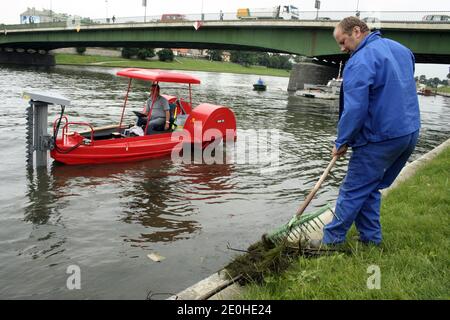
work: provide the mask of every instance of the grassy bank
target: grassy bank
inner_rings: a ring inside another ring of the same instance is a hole
[[[289,77],[290,71],[278,69],[273,69],[260,66],[255,66],[245,67],[235,63],[211,61],[202,59],[182,58],[177,58],[172,62],[147,61],[132,59],[126,59],[119,57],[110,57],[70,54],[55,54],[57,65],[87,65],[111,67],[128,67],[151,68],[162,69],[183,70],[228,73],[249,74],[273,76]]]
[[[349,240],[347,245],[352,253],[346,254],[337,254],[315,258],[305,258],[301,257],[294,262],[288,271],[280,275],[273,275],[266,277],[263,286],[251,285],[247,286],[242,298],[247,299],[450,299],[450,272],[449,263],[450,241],[450,147],[424,167],[423,167],[411,178],[389,193],[382,202],[381,217],[384,239],[381,247],[359,245],[356,241]],[[374,275],[372,266],[378,266],[381,274],[380,289],[367,289],[368,278]],[[356,235],[356,230],[352,228],[348,239]]]
[[[448,93],[450,93],[450,86],[443,86],[445,87],[441,87],[437,89],[437,92]]]

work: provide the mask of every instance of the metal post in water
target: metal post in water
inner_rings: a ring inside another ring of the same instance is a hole
[[[58,95],[39,92],[24,92],[23,97],[29,99],[29,105],[26,116],[27,118],[26,141],[27,145],[26,150],[27,150],[26,159],[28,168],[33,170],[33,154],[36,150],[36,167],[47,167],[47,151],[52,148],[52,136],[48,134],[48,105],[53,104],[58,104],[62,106],[69,105],[70,101],[64,97]]]
[[[33,167],[33,156],[34,152],[33,139],[34,132],[33,134],[33,126],[34,128],[33,122],[34,118],[33,117],[33,105],[31,101],[30,101],[26,111],[26,157],[27,167],[32,169]]]
[[[34,131],[34,148],[36,152],[36,167],[47,167],[47,152],[49,149],[49,143],[48,143],[50,136],[47,131],[48,121],[48,103],[39,101],[33,101],[34,107],[35,122]]]

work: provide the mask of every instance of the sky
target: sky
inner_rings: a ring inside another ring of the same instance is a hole
[[[166,13],[180,13],[184,14],[195,13],[215,13],[220,11],[227,12],[234,12],[239,8],[265,8],[283,4],[292,4],[305,11],[314,11],[315,0],[293,0],[287,1],[265,0],[188,0],[147,0],[147,8],[142,6],[142,0],[18,0],[0,0],[0,23],[13,24],[20,22],[19,15],[29,7],[34,7],[39,10],[43,8],[51,9],[55,12],[100,19],[113,16],[122,17],[144,16],[144,12],[148,16],[156,16]],[[450,0],[325,0],[321,0],[321,6],[320,11],[355,11],[357,7],[361,11],[445,11],[450,12]],[[416,65],[416,75],[424,74],[428,77],[434,77],[445,78],[449,71],[449,65]]]
[[[56,12],[66,13],[95,18],[105,18],[107,12],[109,16],[113,15],[124,17],[143,16],[145,9],[142,5],[142,0],[17,0],[13,1],[1,0],[0,23],[17,23],[21,12],[25,11],[27,7],[44,8],[51,8]],[[271,7],[281,4],[291,4],[296,6],[301,10],[314,11],[315,0],[292,0],[288,1],[266,0],[228,0],[224,1],[216,0],[147,0],[147,15],[159,15],[165,13],[196,13],[205,12],[233,12],[242,7],[257,8]],[[321,11],[354,11],[358,5],[360,11],[450,11],[450,1],[445,0],[329,0],[321,0]]]

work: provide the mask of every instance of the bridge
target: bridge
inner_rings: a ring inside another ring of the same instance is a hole
[[[0,49],[7,52],[35,50],[49,50],[66,47],[133,47],[219,49],[234,50],[263,51],[293,54],[317,58],[327,63],[338,63],[347,59],[349,56],[341,53],[332,35],[333,29],[339,20],[320,20],[314,21],[292,20],[258,20],[238,21],[202,21],[198,29],[194,28],[194,21],[185,21],[166,23],[156,22],[136,23],[94,24],[89,25],[60,23],[7,26],[0,27]],[[415,53],[417,63],[450,63],[450,20],[444,23],[432,24],[420,21],[387,21],[369,25],[382,31],[383,36],[396,40],[408,47]]]

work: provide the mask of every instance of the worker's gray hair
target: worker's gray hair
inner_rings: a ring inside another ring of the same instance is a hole
[[[344,18],[340,21],[336,27],[341,29],[343,33],[350,35],[351,35],[354,27],[358,26],[363,33],[369,31],[369,28],[365,22],[360,20],[359,18],[352,16]]]

